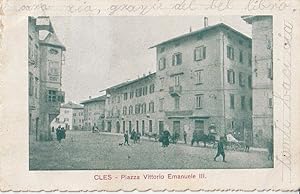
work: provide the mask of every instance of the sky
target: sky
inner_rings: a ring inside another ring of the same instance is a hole
[[[79,103],[91,97],[96,97],[104,94],[101,90],[128,80],[136,79],[144,74],[155,71],[156,62],[155,49],[149,49],[149,47],[161,42],[189,32],[190,28],[195,31],[204,27],[203,16],[143,16],[139,17],[135,16],[125,17],[98,17],[94,16],[70,17],[59,17],[51,17],[52,24],[59,39],[66,47],[65,58],[65,63],[62,69],[62,88],[65,93],[65,102],[71,101]],[[241,19],[241,16],[217,16],[219,17],[208,16],[208,25],[214,25],[222,22],[251,37],[251,26]]]

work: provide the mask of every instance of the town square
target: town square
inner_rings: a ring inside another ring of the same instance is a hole
[[[28,80],[29,170],[93,170],[97,169],[110,170],[169,169],[244,169],[273,168],[273,162],[273,21],[272,16],[247,15],[243,16],[207,16],[141,17],[50,17],[46,16],[28,17]]]

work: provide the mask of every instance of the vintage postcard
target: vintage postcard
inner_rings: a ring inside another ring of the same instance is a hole
[[[294,191],[300,189],[300,102],[299,54],[300,46],[300,0],[186,0],[116,1],[74,0],[68,1],[54,0],[1,0],[1,13],[0,109],[0,191],[133,191],[161,190],[176,191],[223,190]]]

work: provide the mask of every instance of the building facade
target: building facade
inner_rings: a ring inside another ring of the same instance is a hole
[[[156,97],[157,93],[156,82],[157,81],[155,72],[148,75],[143,75],[143,77],[117,85],[107,89],[106,90],[107,97],[105,106],[106,108],[105,116],[106,124],[106,131],[110,132],[119,133],[131,132],[134,130],[141,133],[141,135],[151,134],[158,133],[159,127],[157,124],[160,118],[159,110],[157,108],[157,101]]]
[[[72,102],[67,102],[69,103],[63,104],[60,108],[60,113],[51,123],[51,127],[52,131],[58,127],[59,126],[63,127],[67,130],[82,130],[84,121],[83,116],[83,106],[76,104]]]
[[[92,98],[90,97],[89,99],[82,102],[80,103],[84,105],[84,114],[83,112],[84,119],[83,117],[84,121],[83,130],[92,130],[93,127],[97,127],[99,129],[97,130],[104,131],[105,129],[105,104],[106,96],[98,96],[100,97]]]
[[[253,65],[252,69],[253,73],[252,75],[253,79],[253,113],[252,117],[253,121],[253,130],[255,139],[254,144],[257,146],[265,146],[267,141],[273,138],[273,75],[273,23],[272,16],[243,16],[242,18],[248,23],[252,25],[252,57]]]
[[[63,53],[65,49],[64,45],[58,40],[49,17],[28,17],[28,31],[29,35],[28,40],[28,50],[29,72],[29,129],[31,137],[37,140],[50,140],[52,139],[50,123],[59,115],[60,105],[64,100],[64,93],[61,89],[61,81],[63,58]]]
[[[159,107],[162,111],[164,119],[164,124],[169,130],[172,133],[176,132],[180,134],[180,139],[182,139],[184,129],[190,139],[194,130],[203,130],[207,132],[210,127],[214,127],[219,135],[230,132],[234,133],[237,139],[242,140],[246,137],[252,139],[252,122],[251,118],[252,112],[252,96],[251,87],[252,83],[251,68],[252,63],[251,56],[251,39],[241,33],[226,25],[221,23],[213,26],[206,26],[202,29],[165,41],[155,46],[157,54],[157,70],[156,75],[158,83],[158,95]]]

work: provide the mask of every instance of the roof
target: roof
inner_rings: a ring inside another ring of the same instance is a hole
[[[255,16],[251,15],[244,15],[246,16],[241,16],[241,18],[245,21],[250,24],[252,24],[253,21],[258,20],[265,18],[272,18],[272,16],[270,15],[259,15]]]
[[[61,108],[65,108],[76,109],[83,109],[83,106],[80,105],[72,102],[71,101],[67,103],[62,105]]]
[[[82,102],[79,104],[86,104],[90,103],[95,102],[105,101],[106,99],[106,95],[102,95],[104,96],[101,96],[89,99]]]
[[[156,72],[152,73],[151,73],[145,76],[132,80],[127,81],[111,87],[106,89],[107,90],[112,90],[121,88],[137,82],[148,78],[152,76],[155,76],[156,74]]]
[[[53,33],[49,32],[45,39],[40,41],[41,44],[52,45],[50,46],[58,47],[62,49],[64,51],[66,50],[65,46],[61,43],[55,33]]]
[[[223,23],[220,23],[215,25],[206,27],[199,30],[187,33],[176,37],[162,42],[160,43],[150,47],[149,49],[174,41],[180,40],[180,39],[195,35],[200,33],[204,33],[217,28],[224,28],[233,31],[233,32],[238,34],[248,40],[251,41],[251,38],[244,34],[227,25]]]

